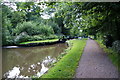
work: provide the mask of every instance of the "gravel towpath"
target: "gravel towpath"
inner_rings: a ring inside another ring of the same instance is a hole
[[[76,70],[75,78],[118,78],[118,71],[117,69],[112,63],[108,57],[104,52],[99,46],[94,40],[89,40],[91,39],[87,40],[87,43],[83,53],[81,57],[81,60],[79,61],[79,65],[77,69]]]

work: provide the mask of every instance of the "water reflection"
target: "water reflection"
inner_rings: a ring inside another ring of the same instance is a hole
[[[6,78],[23,78],[34,77],[32,76],[36,77],[39,77],[45,73],[49,68],[51,63],[54,63],[56,61],[56,57],[62,52],[63,52],[66,47],[67,49],[67,45],[65,44],[56,44],[54,45],[45,46],[35,47],[31,47],[21,48],[7,49],[3,49],[3,54],[2,52],[3,60],[3,77]]]
[[[13,78],[18,77],[18,76],[20,73],[20,67],[14,67],[13,69],[5,73],[4,76],[8,78]]]

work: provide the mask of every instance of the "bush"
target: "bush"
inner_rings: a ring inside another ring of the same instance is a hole
[[[25,22],[18,24],[14,31],[15,34],[18,35],[23,32],[25,32],[29,35],[33,35],[35,31],[34,30],[35,26],[36,28],[36,24],[30,21],[29,22]]]
[[[45,38],[47,39],[57,39],[59,37],[56,35],[50,35]]]
[[[120,41],[118,40],[117,40],[113,42],[113,44],[112,48],[115,50],[119,53],[120,53]]]
[[[53,39],[57,39],[59,37],[55,35],[44,36],[46,35],[36,35],[34,36],[30,36],[29,42],[30,41],[35,41],[40,40]]]
[[[13,35],[12,37],[9,31],[10,30],[3,30],[2,35],[2,45],[5,46],[14,44],[13,37]]]
[[[44,39],[40,36],[38,35],[37,35],[33,36],[30,36],[29,41],[36,41]]]
[[[25,22],[18,24],[14,31],[15,34],[18,35],[23,32],[26,32],[29,36],[38,35],[44,35],[48,36],[50,34],[54,34],[53,28],[51,26],[43,24],[41,24],[37,25],[39,24],[34,22],[28,21],[30,22]]]
[[[55,34],[60,34],[61,32],[61,30],[57,23],[53,22],[50,22],[49,24],[53,29]]]
[[[21,42],[25,42],[29,40],[30,37],[29,36],[26,32],[23,32],[21,33],[17,36],[16,37],[14,40],[16,44]]]
[[[25,22],[18,24],[16,28],[14,29],[14,33],[12,33],[16,35],[15,41],[14,39],[15,43],[18,43],[28,41],[34,41],[41,40],[50,39],[57,38],[54,34],[53,36],[54,33],[53,28],[51,26],[44,24],[40,23],[40,24],[34,22],[34,23],[32,21],[26,22]]]
[[[40,34],[47,36],[51,35],[49,34],[54,34],[53,28],[51,26],[42,24],[39,24],[38,28],[40,28],[38,30],[42,32]]]

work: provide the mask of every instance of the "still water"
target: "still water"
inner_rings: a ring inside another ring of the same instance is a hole
[[[3,58],[2,62],[3,78],[23,78],[34,77],[32,76],[36,77],[39,77],[43,75],[50,67],[50,64],[54,63],[55,61],[56,63],[56,57],[62,53],[67,47],[67,44],[62,43],[60,44],[49,45],[43,46],[32,47],[16,48],[6,48],[8,49],[3,48],[2,53],[2,60]]]

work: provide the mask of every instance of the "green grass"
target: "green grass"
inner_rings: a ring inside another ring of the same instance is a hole
[[[41,78],[72,78],[74,76],[76,68],[77,68],[78,64],[78,63],[83,52],[84,46],[85,48],[86,40],[70,40],[70,45],[72,45],[70,49],[68,50],[66,55],[61,58],[63,59],[61,59],[56,63],[54,67],[50,68],[47,73],[42,76]]]
[[[54,42],[60,40],[58,39],[53,39],[49,40],[46,40],[34,41],[23,42],[19,44],[26,44],[33,43],[37,43],[50,42]]]
[[[106,48],[106,46],[104,44],[103,45],[101,41],[97,40],[96,40],[100,46],[102,49],[103,47],[104,52],[105,51],[112,62],[118,69],[120,72],[120,65],[119,61],[120,61],[119,59],[120,59],[119,57],[120,57],[120,55],[118,55],[118,53],[114,50],[111,48]]]

